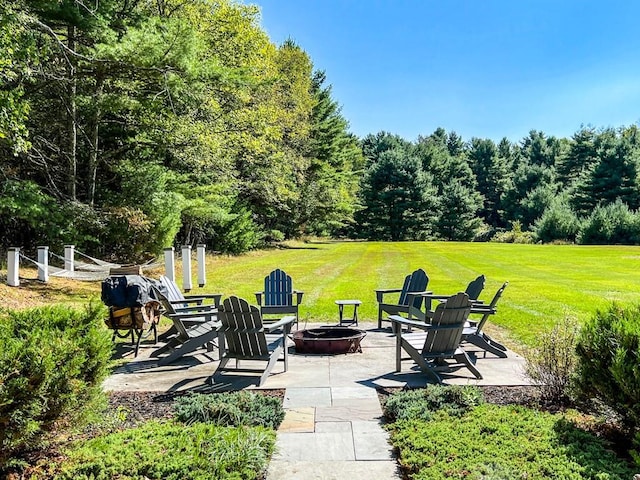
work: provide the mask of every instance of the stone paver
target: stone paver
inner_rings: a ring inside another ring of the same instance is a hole
[[[368,420],[378,420],[382,415],[382,410],[378,399],[360,399],[362,400],[354,401],[351,405],[345,406],[317,407],[316,411],[316,422],[337,421]]]
[[[267,480],[381,480],[400,479],[395,462],[383,461],[369,461],[365,462],[347,461],[318,462],[314,461],[289,462],[277,460],[271,460],[267,474]]]
[[[315,431],[315,407],[298,407],[296,408],[290,408],[286,410],[284,419],[278,430],[279,432],[298,433],[311,433]]]
[[[276,452],[273,457],[275,460],[296,461],[351,461],[355,460],[355,455],[352,432],[350,431],[342,430],[327,432],[301,433],[292,433],[278,432],[276,446]]]
[[[286,389],[283,404],[284,409],[301,406],[312,407],[320,407],[331,406],[331,387],[290,387]]]
[[[356,460],[360,461],[365,460],[394,460],[392,448],[389,442],[389,438],[388,434],[382,427],[379,422],[369,421],[353,421],[351,423],[354,442],[354,447]]]

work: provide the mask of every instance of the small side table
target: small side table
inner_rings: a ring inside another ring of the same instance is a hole
[[[358,307],[362,302],[359,300],[351,299],[346,300],[335,300],[335,302],[338,306],[339,310],[339,321],[340,325],[345,324],[353,324],[358,325],[357,311]],[[343,318],[344,308],[345,305],[353,305],[354,309],[352,318]]]

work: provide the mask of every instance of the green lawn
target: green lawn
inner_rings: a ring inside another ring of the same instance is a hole
[[[195,288],[192,293],[201,291],[240,295],[255,303],[254,292],[262,289],[263,279],[273,268],[282,268],[292,276],[295,288],[305,291],[300,319],[312,321],[337,321],[337,308],[333,300],[341,298],[355,298],[363,300],[360,318],[374,320],[377,314],[374,288],[400,288],[405,275],[418,267],[425,269],[430,279],[428,288],[438,293],[454,293],[465,288],[467,283],[481,273],[487,277],[486,288],[480,298],[488,301],[504,281],[510,282],[499,304],[499,313],[491,319],[503,335],[508,333],[513,341],[531,344],[539,331],[549,328],[555,321],[567,315],[583,320],[608,301],[633,302],[640,300],[640,289],[637,284],[640,267],[640,247],[618,246],[526,245],[490,243],[412,242],[387,243],[383,242],[319,242],[315,243],[291,243],[289,248],[253,252],[239,257],[209,256],[207,263],[207,284],[203,289]]]

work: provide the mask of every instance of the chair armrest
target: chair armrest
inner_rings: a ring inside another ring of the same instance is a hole
[[[182,320],[187,320],[191,319],[204,318],[204,321],[210,321],[217,318],[217,309],[216,311],[200,312],[175,312],[177,313],[166,315],[170,318],[176,318]]]
[[[223,294],[221,293],[214,293],[210,294],[205,294],[195,295],[198,297],[205,299],[211,299],[213,300],[213,304],[216,308],[219,307]],[[187,299],[190,296],[186,296]]]
[[[296,304],[298,305],[303,302],[302,301],[304,293],[305,292],[301,291],[294,290],[293,292],[296,296]]]
[[[168,300],[170,304],[174,305],[187,304],[195,303],[195,304],[199,305],[203,303],[204,298],[200,297],[196,297],[188,298],[184,297],[186,298],[179,300]]]
[[[472,305],[470,310],[470,314],[494,314],[498,311],[495,307],[491,307],[483,305]]]
[[[377,289],[375,290],[377,301],[378,303],[382,303],[383,299],[383,295],[389,293],[398,293],[402,292],[402,289]]]
[[[264,328],[266,332],[271,332],[278,329],[288,325],[290,325],[295,322],[296,318],[295,316],[287,316],[285,317],[284,317],[280,320],[274,323],[266,325],[264,325]]]
[[[425,297],[426,297],[430,299],[439,300],[445,300],[453,296],[454,295],[448,295],[434,294],[430,292],[424,292],[426,293],[422,296]]]
[[[262,299],[264,292],[265,291],[260,291],[262,292],[255,292],[256,300],[259,306],[262,306]]]
[[[195,305],[197,306],[183,307],[179,307],[174,309],[176,313],[182,313],[203,312],[207,312],[205,313],[213,312],[217,313],[218,309],[213,305]]]
[[[392,315],[387,318],[394,323],[401,325],[405,325],[409,327],[415,327],[424,330],[432,329],[432,325],[424,322],[412,320],[402,317],[398,315]]]

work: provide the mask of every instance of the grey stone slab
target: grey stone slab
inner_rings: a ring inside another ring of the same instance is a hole
[[[352,434],[352,425],[350,421],[345,421],[335,422],[329,421],[327,422],[316,422],[315,428],[315,432],[320,433],[333,433],[340,432]]]
[[[395,461],[369,461],[365,462],[353,461],[319,462],[293,462],[272,460],[268,468],[266,480],[398,480],[401,478]]]
[[[316,409],[316,422],[331,421],[375,420],[379,419],[382,415],[382,410],[378,398],[374,399],[355,399],[351,405],[324,407],[320,407]]]
[[[276,452],[273,457],[274,460],[297,461],[314,461],[312,462],[351,460],[355,460],[355,456],[352,433],[348,432],[292,433],[277,433]]]
[[[353,384],[353,381],[351,385],[343,386],[337,386],[331,387],[331,391],[332,405],[336,406],[347,405],[351,404],[354,399],[377,399],[378,395],[376,389],[372,386]]]
[[[323,407],[331,405],[331,389],[328,387],[288,387],[286,389],[283,404],[283,408],[304,407]]]
[[[393,451],[389,441],[388,433],[382,428],[379,422],[371,421],[351,421],[356,460],[393,460]]]
[[[326,387],[330,386],[329,366],[329,359],[326,357],[314,357],[294,355],[290,355],[288,371],[278,376],[273,375],[267,378],[264,384],[265,388],[309,387]]]

